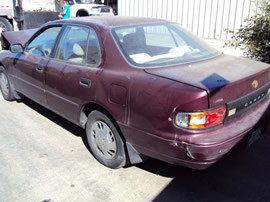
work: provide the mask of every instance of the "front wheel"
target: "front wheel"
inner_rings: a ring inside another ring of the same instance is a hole
[[[97,160],[102,164],[110,168],[120,168],[126,165],[127,161],[124,143],[117,130],[115,126],[109,118],[104,114],[98,111],[94,111],[89,114],[88,119],[86,126],[86,133],[89,146],[92,153]]]
[[[6,18],[0,17],[0,34],[3,32],[10,31],[14,30],[13,29],[12,25]]]
[[[2,67],[0,65],[0,87],[2,95],[5,100],[11,101],[15,100],[14,93],[12,91],[10,83],[6,70]]]

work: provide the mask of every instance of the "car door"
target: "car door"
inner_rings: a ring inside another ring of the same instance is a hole
[[[13,69],[14,75],[15,85],[17,90],[26,96],[34,100],[43,105],[47,105],[45,94],[45,75],[44,70],[50,59],[50,55],[52,51],[56,41],[57,37],[61,30],[61,26],[54,26],[45,28],[38,34],[32,39],[29,42],[25,49],[24,53],[20,55],[20,57],[13,63],[14,67]]]
[[[67,25],[61,37],[61,39],[56,49],[54,56],[47,65],[46,70],[46,95],[49,107],[53,110],[71,121],[78,123],[78,119],[81,107],[83,101],[91,101],[95,100],[96,90],[96,85],[98,74],[100,70],[99,66],[101,63],[101,56],[99,42],[96,34],[94,30],[88,27],[72,25]]]

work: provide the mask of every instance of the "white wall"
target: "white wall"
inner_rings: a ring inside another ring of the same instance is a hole
[[[54,11],[56,10],[55,1],[56,0],[22,0],[23,10],[26,11],[37,11],[35,10],[42,11]]]
[[[244,23],[244,19],[248,18],[258,10],[256,4],[257,0],[190,0],[118,0],[118,15],[123,16],[139,16],[159,18],[165,19],[179,23],[200,37],[222,39],[230,39],[231,35],[225,31],[225,29],[234,30],[238,29],[240,25]]]

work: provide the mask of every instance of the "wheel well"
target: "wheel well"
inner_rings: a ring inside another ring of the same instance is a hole
[[[81,113],[80,118],[80,123],[83,128],[85,128],[88,116],[92,111],[96,110],[101,112],[105,114],[112,122],[116,128],[123,141],[125,144],[125,149],[128,156],[127,157],[129,162],[133,164],[139,163],[142,162],[145,157],[138,152],[129,142],[127,142],[119,126],[116,121],[110,113],[103,107],[97,104],[93,103],[89,103],[85,105]]]
[[[94,110],[100,111],[101,112],[107,115],[110,114],[106,109],[97,104],[93,103],[89,103],[85,105],[82,111],[82,113],[83,111],[88,118],[88,115]]]
[[[2,18],[4,18],[8,20],[10,24],[14,25],[13,24],[13,20],[9,18],[6,16],[0,16]]]
[[[109,111],[107,110],[103,107],[97,104],[93,103],[90,103],[86,104],[81,112],[80,120],[80,124],[84,129],[87,121],[88,116],[92,111],[96,110],[103,113],[104,114],[114,123],[117,129],[121,134],[122,136],[122,133],[116,121]]]
[[[12,23],[12,19],[10,19],[6,16],[0,16],[0,18],[5,18],[6,19],[11,23]]]
[[[89,16],[88,12],[85,10],[78,10],[76,14],[76,18],[78,16]]]

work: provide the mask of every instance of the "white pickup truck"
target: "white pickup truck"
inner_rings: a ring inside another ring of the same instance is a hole
[[[113,10],[111,7],[103,5],[104,4],[95,4],[95,0],[69,0],[70,9],[71,9],[70,17],[76,17],[91,16],[110,15],[115,15],[113,14]]]

